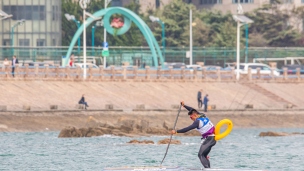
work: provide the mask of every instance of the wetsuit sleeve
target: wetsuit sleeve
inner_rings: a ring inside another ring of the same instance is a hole
[[[178,133],[183,133],[187,132],[191,130],[199,127],[199,120],[197,120],[193,122],[193,124],[187,127],[176,131]]]
[[[193,109],[192,107],[185,105],[183,106],[189,111]]]

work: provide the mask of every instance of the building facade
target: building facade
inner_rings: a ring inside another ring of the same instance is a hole
[[[12,45],[17,47],[28,46],[34,47],[45,46],[61,46],[61,0],[0,0],[0,9],[1,9],[8,14],[12,14],[13,17],[1,21],[0,28],[0,34],[1,46],[8,46]],[[25,22],[20,22],[23,20]]]

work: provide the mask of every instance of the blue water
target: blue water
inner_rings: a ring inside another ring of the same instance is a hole
[[[30,133],[0,133],[0,170],[101,170],[106,167],[139,166],[159,166],[165,152],[167,145],[134,145],[125,143],[132,139],[157,141],[166,138],[170,136],[138,137],[134,138],[126,137],[107,136],[88,138],[57,138],[59,132],[32,132]],[[213,148],[210,154],[211,168],[265,169],[277,171],[304,171],[304,136],[268,137],[259,137],[258,134],[262,131],[304,132],[303,129],[234,129],[229,136],[219,141]],[[162,166],[175,166],[192,167],[200,168],[201,166],[197,154],[200,144],[200,137],[188,137],[176,136],[172,139],[177,139],[181,141],[183,145],[171,145],[164,162]]]

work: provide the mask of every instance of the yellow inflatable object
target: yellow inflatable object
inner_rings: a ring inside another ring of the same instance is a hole
[[[227,119],[224,119],[220,121],[216,124],[215,129],[215,140],[219,140],[227,136],[231,131],[233,127],[233,124],[231,120]],[[225,124],[227,124],[227,129],[222,133],[220,133],[220,131],[221,127]]]

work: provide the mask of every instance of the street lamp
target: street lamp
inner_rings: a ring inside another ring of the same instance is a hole
[[[103,26],[103,21],[101,20],[102,21],[97,21],[95,25],[93,26],[92,27],[92,46],[93,54],[95,57],[95,52],[94,48],[95,44],[95,37],[94,39],[95,34],[95,30],[96,28],[95,27]]]
[[[66,12],[65,16],[68,21],[73,21],[76,23],[78,30],[80,26],[80,21],[76,20],[75,16],[73,15],[67,14]],[[80,37],[78,37],[78,54],[80,54]],[[79,63],[79,59],[78,57],[78,61]]]
[[[104,48],[105,51],[105,48],[108,48],[106,47],[105,46],[106,46],[107,42],[106,44],[107,40],[106,42],[107,37],[106,28],[104,28],[104,45],[103,49]],[[104,3],[104,9],[106,9],[108,5],[112,0],[105,0]],[[104,56],[104,68],[106,68],[106,56]]]
[[[94,20],[98,20],[102,18],[100,17],[95,18],[97,17],[95,17],[91,14],[87,12],[86,11],[87,7],[90,2],[90,0],[79,0],[80,7],[83,9],[83,29],[84,27],[83,32],[83,60],[84,58],[83,62],[84,68],[83,67],[84,72],[83,74],[83,78],[86,79],[86,15],[94,19]]]
[[[149,19],[153,22],[159,22],[157,23],[161,24],[162,28],[162,40],[163,52],[163,56],[165,60],[165,23],[162,21],[157,17],[153,16],[149,16]]]
[[[237,15],[233,15],[233,19],[237,22],[237,53],[236,51],[237,55],[237,59],[236,66],[237,64],[236,75],[236,79],[239,80],[240,74],[239,68],[240,66],[240,27],[244,25],[246,25],[254,22],[252,21],[254,20],[252,20],[247,17],[243,15],[243,10],[241,5],[239,3],[238,5],[238,13]]]
[[[0,12],[0,18],[1,16],[0,21],[11,17],[14,15],[9,15],[3,11],[1,9]]]
[[[20,20],[16,22],[18,23],[15,23],[11,28],[11,40],[12,54],[14,54],[14,46],[13,48],[14,44],[14,31],[15,27],[19,26],[20,25],[24,25],[22,24],[26,21],[23,19]]]

